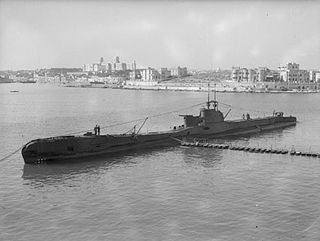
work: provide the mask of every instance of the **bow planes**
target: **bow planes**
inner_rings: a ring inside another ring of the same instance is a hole
[[[255,133],[270,130],[292,126],[296,124],[296,117],[290,116],[284,116],[282,112],[275,112],[270,116],[262,118],[250,118],[249,114],[238,120],[225,120],[231,109],[224,115],[218,108],[218,101],[214,100],[210,101],[208,93],[208,100],[205,107],[200,109],[200,113],[198,116],[190,115],[180,115],[184,120],[184,124],[167,131],[159,132],[151,132],[140,134],[140,131],[147,119],[147,117],[140,128],[136,133],[135,127],[133,133],[126,134],[106,135],[100,135],[100,126],[99,129],[99,134],[88,132],[83,135],[74,136],[74,135],[52,137],[33,140],[24,145],[22,149],[22,153],[25,163],[37,163],[45,161],[52,161],[83,158],[122,152],[132,150],[136,150],[155,147],[179,145],[182,139],[201,137],[208,137],[217,138]]]

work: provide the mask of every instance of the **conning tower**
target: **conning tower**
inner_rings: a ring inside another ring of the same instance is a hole
[[[209,124],[220,122],[224,121],[224,117],[222,112],[218,110],[218,103],[215,99],[214,101],[208,101],[207,104],[207,108],[202,108],[200,111],[200,117],[202,120],[201,125],[203,125],[205,126]],[[211,103],[213,108],[210,108]]]
[[[216,100],[210,101],[206,102],[207,106],[208,107],[200,109],[200,113],[199,116],[187,115],[180,115],[184,117],[184,121],[185,127],[204,126],[210,125],[211,124],[220,122],[224,121],[224,116],[222,112],[218,110],[218,102]]]

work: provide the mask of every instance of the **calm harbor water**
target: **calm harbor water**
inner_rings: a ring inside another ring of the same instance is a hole
[[[124,153],[120,155],[92,159],[79,163],[65,163],[34,165],[25,165],[19,152],[0,163],[0,240],[282,240],[320,240],[320,158],[294,157],[286,155],[260,154],[211,149],[171,147]],[[108,89],[65,88],[47,85],[25,84],[1,84],[0,89],[0,158],[14,151],[31,139],[65,134],[92,129],[97,124],[107,126],[175,110],[181,111],[152,118],[144,126],[143,131],[164,130],[183,123],[179,114],[198,114],[199,107],[186,108],[206,101],[206,93],[114,90]],[[276,110],[297,116],[299,122],[295,127],[239,138],[213,141],[238,145],[281,148],[320,152],[320,94],[218,94],[219,101],[233,106],[228,119],[240,119],[243,113],[249,112],[252,117],[263,116]],[[141,125],[142,121],[105,129],[101,133],[127,132],[135,124]],[[221,110],[226,113],[230,107],[221,106]]]

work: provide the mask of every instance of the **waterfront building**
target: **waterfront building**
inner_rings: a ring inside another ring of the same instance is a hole
[[[121,63],[121,65],[122,71],[126,71],[127,69],[127,64],[125,63]]]
[[[130,86],[154,86],[159,83],[158,82],[160,79],[160,74],[156,69],[148,67],[149,68],[141,69],[136,69],[136,66],[134,61],[133,69],[134,68],[130,73],[130,79],[125,81],[125,85]]]
[[[272,75],[270,69],[269,69],[266,67],[259,67],[257,72],[258,74],[258,82],[264,82],[266,79],[268,75],[270,77]]]
[[[181,77],[186,77],[188,74],[187,68],[185,67],[178,67],[178,76]]]
[[[317,82],[316,79],[316,74],[319,73],[320,73],[320,71],[314,70],[310,70],[309,73],[309,78],[310,82]]]
[[[121,63],[120,60],[119,56],[117,56],[114,63],[113,64],[113,72],[120,71],[126,71],[127,69],[127,64],[125,63]]]
[[[287,65],[279,68],[280,72],[280,80],[283,81],[293,83],[309,82],[309,72],[306,70],[302,70],[299,68],[299,64],[293,63],[288,63]]]
[[[248,82],[249,72],[247,68],[243,68],[241,71],[242,79],[243,81]]]
[[[240,67],[232,67],[232,73],[231,75],[232,81],[236,82],[240,82],[241,80],[240,71]]]
[[[141,80],[144,81],[156,81],[160,80],[160,75],[158,71],[152,68],[148,67],[148,68],[140,70]]]
[[[132,70],[136,69],[136,62],[135,61],[132,63],[126,63],[126,70],[134,71]]]
[[[103,57],[101,57],[99,62],[98,63],[88,64],[83,65],[83,68],[82,68],[84,72],[94,72],[95,74],[98,73],[103,73],[107,72],[109,74],[113,72],[122,71],[127,71],[127,65],[126,63],[122,63],[120,62],[120,58],[117,56],[114,63],[105,63]]]
[[[177,68],[173,68],[171,69],[170,70],[170,75],[176,77],[178,76],[178,69]]]
[[[122,66],[121,63],[113,63],[113,72],[116,71],[121,71],[122,70]]]
[[[179,67],[170,69],[170,73],[171,71],[170,75],[176,77],[186,77],[188,74],[187,68],[186,67],[182,67],[178,66]]]
[[[98,73],[98,72],[102,73],[100,72],[105,72],[107,68],[106,63],[105,65],[103,57],[101,57],[99,62],[98,63],[88,64],[84,64],[82,69],[83,69],[84,72],[93,72]]]
[[[160,68],[159,71],[160,76],[160,80],[165,80],[169,78],[170,78],[171,74],[171,71],[166,68]]]
[[[256,72],[254,70],[250,70],[250,72],[247,68],[233,67],[232,66],[232,71],[231,76],[232,80],[236,82],[247,82],[252,80],[250,79],[255,79]]]
[[[248,82],[250,82],[254,83],[258,81],[258,76],[257,72],[253,69],[249,69],[248,72]]]
[[[91,64],[84,64],[83,67],[83,71],[86,72],[92,72],[93,70],[93,65]]]
[[[319,84],[320,84],[320,71],[316,73],[315,76],[315,82]]]
[[[109,73],[113,72],[112,71],[112,65],[113,64],[109,63],[108,62],[106,72]]]
[[[136,63],[135,60],[132,64],[132,70],[134,70],[135,72],[136,68]]]
[[[99,65],[100,64],[95,63],[93,65],[93,72],[99,72],[99,68],[100,70]]]
[[[130,71],[129,78],[129,79],[133,81],[136,80],[136,71],[132,71],[131,73]]]
[[[251,69],[236,67],[232,67],[231,79],[235,82],[245,82],[252,83],[268,81],[277,81],[274,74],[271,70],[266,67],[260,67],[256,69]]]
[[[284,66],[279,68],[280,80],[285,82],[286,84],[286,88],[290,90],[294,89],[302,91],[309,90],[318,90],[319,88],[319,82],[317,82],[317,71],[311,71],[300,69],[300,68],[299,64],[293,63],[289,63]]]

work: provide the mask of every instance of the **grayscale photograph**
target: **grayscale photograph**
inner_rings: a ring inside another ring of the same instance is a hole
[[[0,0],[0,241],[243,241],[320,241],[320,0],[241,1],[171,0],[91,0]]]

